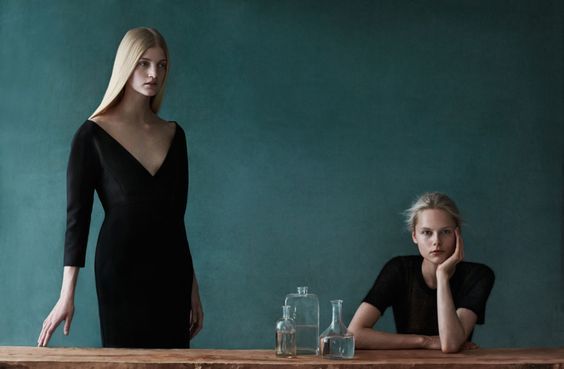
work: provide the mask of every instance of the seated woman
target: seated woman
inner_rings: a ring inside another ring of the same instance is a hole
[[[477,347],[470,342],[475,324],[483,324],[486,303],[494,282],[494,274],[490,268],[482,264],[463,261],[464,245],[461,233],[461,217],[455,203],[446,195],[434,192],[423,194],[406,212],[408,225],[413,241],[417,245],[420,255],[394,257],[384,266],[371,289],[357,310],[349,326],[349,330],[355,335],[356,347],[360,349],[405,349],[416,348],[439,349],[447,353],[457,352],[464,348]],[[374,330],[373,327],[389,305],[393,308],[397,334]]]

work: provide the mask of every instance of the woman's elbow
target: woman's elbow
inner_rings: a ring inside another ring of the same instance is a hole
[[[364,335],[360,334],[356,334],[358,335],[354,335],[354,338],[355,348],[360,350],[371,349],[376,349],[377,347],[369,342]]]
[[[362,328],[357,326],[351,325],[347,328],[347,332],[351,334],[356,337],[360,331],[361,329]]]
[[[349,326],[347,330],[348,332],[354,336],[355,346],[356,349],[364,349],[369,348],[366,343],[364,337],[363,332],[362,332],[364,328],[363,327],[353,326]]]
[[[444,343],[441,342],[441,351],[444,353],[456,353],[460,352],[462,348],[462,344],[459,344],[455,342],[450,342],[448,341]]]

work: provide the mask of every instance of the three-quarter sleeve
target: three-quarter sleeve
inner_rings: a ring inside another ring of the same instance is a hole
[[[179,170],[179,183],[180,187],[178,192],[180,195],[179,200],[180,218],[184,220],[188,200],[189,182],[189,160],[188,151],[185,133],[181,126],[177,122],[176,124],[177,134],[181,143],[180,148],[180,153],[179,157],[180,161]],[[193,261],[185,226],[184,224],[184,235],[187,247],[187,251],[190,265],[193,274]]]
[[[65,237],[64,256],[64,266],[71,266],[84,267],[94,193],[98,169],[98,162],[94,144],[93,133],[89,126],[86,122],[79,129],[73,137],[67,171],[67,224]]]

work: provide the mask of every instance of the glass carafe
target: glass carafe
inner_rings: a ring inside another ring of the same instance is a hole
[[[342,300],[332,300],[332,321],[330,325],[320,336],[320,352],[323,358],[334,359],[350,359],[354,357],[354,352],[355,344],[353,335],[347,331],[347,329],[342,320]]]
[[[277,321],[275,331],[275,348],[276,356],[283,357],[291,357],[296,356],[296,331],[293,320],[290,317],[290,306],[285,305],[283,308],[283,317]]]
[[[285,304],[290,306],[290,316],[293,318],[296,329],[297,355],[317,355],[319,351],[319,302],[316,295],[308,292],[308,287],[297,287],[298,293],[287,294]]]

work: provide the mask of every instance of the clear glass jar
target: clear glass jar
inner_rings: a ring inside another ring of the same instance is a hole
[[[308,287],[297,287],[298,293],[287,294],[285,304],[290,306],[290,316],[293,318],[296,328],[297,355],[317,355],[319,352],[319,302],[316,295],[308,292]]]
[[[332,300],[332,321],[330,325],[320,336],[320,351],[323,358],[334,359],[352,359],[354,355],[355,344],[353,335],[347,331],[347,328],[342,320],[342,300]]]
[[[283,357],[292,357],[296,356],[296,331],[294,323],[290,316],[290,306],[285,305],[283,308],[283,317],[277,321],[275,331],[275,350],[276,356]]]

